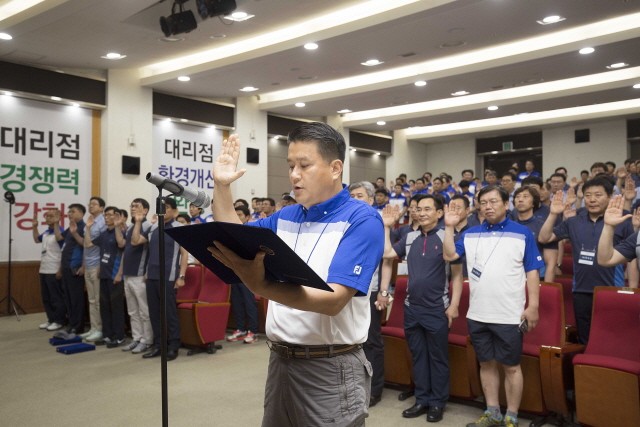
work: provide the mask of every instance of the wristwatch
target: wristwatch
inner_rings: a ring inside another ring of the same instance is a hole
[[[388,291],[386,290],[382,290],[381,292],[380,290],[380,295],[383,297],[388,297],[390,295]]]
[[[184,280],[185,279],[185,275],[179,275],[178,279],[180,279]]]

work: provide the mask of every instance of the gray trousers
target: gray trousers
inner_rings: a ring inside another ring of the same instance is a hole
[[[267,381],[265,389],[264,412],[262,427],[267,427],[364,426],[368,411],[372,370],[371,365],[365,356],[363,350],[359,349],[355,352],[331,358],[306,359],[284,358],[272,352],[270,356]]]

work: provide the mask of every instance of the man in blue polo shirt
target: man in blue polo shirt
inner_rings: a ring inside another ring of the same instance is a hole
[[[467,316],[469,333],[480,364],[480,373],[487,409],[478,421],[466,427],[479,427],[504,425],[510,427],[518,426],[517,416],[523,389],[523,379],[520,364],[522,349],[522,330],[530,330],[538,324],[539,286],[540,281],[538,271],[544,265],[537,248],[535,238],[528,228],[509,219],[507,215],[509,195],[502,187],[488,186],[478,192],[478,206],[486,219],[482,224],[470,228],[454,243],[454,227],[459,221],[459,213],[445,208],[445,224],[444,259],[452,261],[466,255],[470,287],[470,298]],[[499,405],[500,365],[504,370],[507,405],[507,414],[503,417]],[[525,287],[528,297],[528,305],[525,310]]]
[[[266,332],[271,352],[265,392],[263,427],[301,426],[331,424],[345,426],[362,426],[368,414],[367,408],[370,398],[371,366],[362,349],[370,323],[370,309],[367,295],[372,276],[382,256],[384,241],[383,225],[380,215],[368,205],[352,198],[342,182],[346,145],[342,136],[330,126],[318,122],[302,124],[290,132],[288,151],[289,175],[297,205],[287,206],[270,216],[248,224],[272,229],[334,290],[329,292],[303,286],[291,286],[268,281],[265,277],[264,262],[265,252],[259,252],[253,260],[245,260],[217,242],[209,249],[215,258],[232,269],[247,287],[270,300],[266,324]],[[240,223],[234,209],[230,185],[243,174],[245,170],[236,170],[240,148],[237,136],[233,135],[224,142],[213,169],[214,183],[214,214],[217,220]]]
[[[604,215],[613,192],[613,186],[607,177],[596,177],[586,182],[583,187],[585,209],[554,227],[557,216],[562,214],[566,209],[562,191],[558,191],[553,197],[550,207],[550,213],[541,230],[538,238],[540,242],[547,243],[557,240],[567,239],[571,240],[574,273],[573,302],[579,342],[586,345],[589,337],[593,298],[593,290],[595,286],[615,286],[615,267],[600,266],[596,261],[598,244],[604,225]],[[614,234],[614,244],[618,244],[634,232],[630,219],[626,219],[616,226]]]
[[[69,323],[67,329],[69,333],[81,334],[84,330],[84,278],[83,257],[84,241],[84,232],[85,224],[83,218],[87,210],[82,204],[74,204],[69,205],[68,214],[69,226],[62,234],[64,241],[61,257],[61,272],[63,293],[69,319]]]
[[[427,422],[442,421],[444,408],[449,396],[448,331],[452,321],[458,316],[458,308],[462,286],[462,271],[460,262],[451,265],[451,271],[453,288],[451,305],[449,301],[449,279],[447,271],[447,263],[443,258],[443,230],[437,227],[439,219],[443,216],[443,204],[440,198],[430,195],[417,196],[416,211],[420,225],[420,230],[408,233],[392,247],[389,234],[397,216],[397,208],[388,207],[383,213],[383,219],[385,226],[385,258],[406,257],[408,265],[408,287],[404,310],[404,326],[406,338],[412,355],[416,402],[413,406],[403,411],[402,416],[406,418],[415,418],[427,412]]]

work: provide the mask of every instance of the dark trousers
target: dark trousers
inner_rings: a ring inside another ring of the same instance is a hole
[[[573,300],[575,317],[579,343],[586,345],[589,338],[593,300],[593,294],[585,293],[573,293]]]
[[[102,330],[103,336],[115,340],[121,340],[125,338],[124,325],[124,281],[116,284],[110,279],[100,279],[100,312],[102,323]]]
[[[443,310],[430,310],[413,305],[404,307],[404,316],[405,334],[412,356],[416,403],[431,406],[445,406],[449,396],[448,334],[448,321]]]
[[[258,330],[258,315],[255,296],[243,283],[238,283],[231,285],[231,306],[237,330],[250,331],[256,333]]]
[[[84,284],[84,276],[75,274],[76,270],[68,267],[62,267],[62,285],[65,303],[69,321],[68,330],[74,330],[78,334],[84,332],[84,313],[85,307]]]
[[[180,332],[176,301],[176,292],[174,288],[174,281],[167,281],[164,290],[166,297],[166,310],[167,332],[168,332],[167,341],[168,350],[178,350],[180,346]],[[161,311],[160,280],[148,280],[146,282],[147,299],[150,319],[154,336],[154,345],[157,349],[161,347],[162,332],[161,327]]]
[[[376,291],[371,293],[370,300],[371,321],[369,328],[367,341],[363,345],[364,352],[367,358],[372,365],[373,373],[371,381],[371,396],[378,397],[382,395],[384,384],[384,343],[381,334],[381,317],[382,311],[377,310],[374,303],[377,301],[378,292]]]
[[[66,308],[64,300],[64,295],[61,281],[56,278],[56,274],[40,274],[40,280],[42,301],[46,312],[48,322],[52,323],[54,322],[63,325],[66,323]]]

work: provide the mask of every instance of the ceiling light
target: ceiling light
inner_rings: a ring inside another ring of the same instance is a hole
[[[585,55],[593,53],[596,50],[592,47],[586,47],[579,50],[579,53]]]
[[[537,21],[540,25],[547,25],[557,23],[565,20],[566,18],[556,15],[551,15],[553,16],[548,16],[542,19]]]
[[[192,79],[188,76],[179,76],[177,79],[182,82],[187,82],[191,80]]]
[[[317,43],[312,42],[304,44],[304,48],[307,50],[315,50],[319,47]]]
[[[497,152],[499,151],[491,151],[491,154],[495,154],[494,155],[499,153]]]
[[[380,156],[382,154],[380,152],[376,152],[375,154],[376,156]]]
[[[112,60],[117,60],[125,58],[127,56],[116,52],[110,52],[103,56],[100,58]]]
[[[294,104],[296,105],[295,106],[299,108],[305,107],[307,105],[303,102],[298,102]]]
[[[240,89],[239,90],[243,92],[248,92],[257,91],[259,88],[251,86],[246,86]]]
[[[13,93],[9,91],[3,91],[3,94],[6,96],[13,96]]]
[[[377,121],[376,124],[380,126],[382,126],[386,125],[386,122],[381,120],[379,121]]]
[[[181,37],[163,37],[158,39],[159,40],[167,43],[171,43],[178,42],[186,40],[185,39]]]
[[[166,122],[170,122],[173,120],[169,117],[168,117],[163,120]]]
[[[237,8],[235,0],[197,0],[196,3],[198,12],[202,19],[206,19],[210,17],[218,16],[223,15],[229,15]],[[187,0],[176,0],[183,3]],[[242,12],[236,12],[239,13],[244,13]]]
[[[61,101],[62,99],[61,97],[55,96],[51,96],[50,99],[54,101]]]
[[[619,63],[614,63],[610,65],[607,66],[608,69],[616,69],[623,68],[629,66],[629,64],[622,62],[617,62]]]
[[[343,114],[350,113],[353,111],[351,110],[346,108],[344,109],[338,110],[337,113],[339,114]]]
[[[9,34],[8,33],[0,32],[0,40],[12,40],[13,37]]]
[[[486,108],[490,111],[495,111],[499,109],[499,107],[494,105],[495,106],[490,106]]]
[[[635,89],[640,89],[640,83],[636,84],[635,83],[632,87]]]
[[[245,21],[254,17],[256,16],[245,12],[237,11],[239,12],[235,12],[230,15],[226,16],[224,16],[224,19],[230,20],[236,22],[240,22]]]
[[[368,66],[374,66],[382,64],[384,62],[377,59],[370,59],[366,61],[361,63],[361,65]]]
[[[355,152],[358,150],[355,148],[351,148],[350,150],[351,152]]]
[[[414,82],[414,85],[418,87],[422,87],[427,85],[427,82],[423,80],[419,80],[419,81]]]
[[[72,107],[79,108],[80,106],[80,104],[76,102],[72,102],[71,105]]]
[[[183,33],[188,33],[197,28],[197,24],[193,12],[189,10],[184,11],[183,4],[186,0],[175,0],[172,7],[172,14],[166,17],[160,17],[160,25],[162,31],[166,37]],[[200,11],[200,2],[198,2],[198,7]],[[176,12],[176,5],[178,8],[179,12]]]
[[[463,90],[459,90],[461,91],[457,91],[450,94],[453,96],[461,96],[468,95],[470,92]]]
[[[182,121],[180,122],[186,123],[190,120],[186,119],[183,118],[179,120]]]

